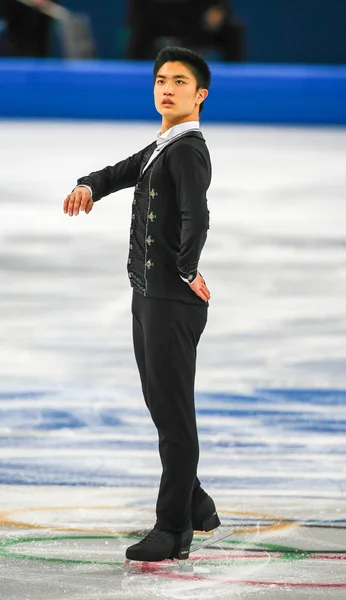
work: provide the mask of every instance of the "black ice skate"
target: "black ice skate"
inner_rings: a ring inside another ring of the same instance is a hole
[[[204,531],[208,532],[220,526],[220,521],[217,513],[213,499],[208,495],[196,506],[192,505],[192,526],[193,530]]]
[[[180,560],[184,560],[189,558],[190,547],[193,537],[193,530],[190,529],[180,533],[176,533],[160,530],[155,526],[144,539],[138,543],[127,548],[126,553],[126,559],[137,561],[152,562],[163,561],[163,560],[176,558]]]

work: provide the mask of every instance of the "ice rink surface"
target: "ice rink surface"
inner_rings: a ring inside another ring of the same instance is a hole
[[[213,181],[208,195],[212,227],[199,265],[212,294],[208,324],[199,346],[196,401],[201,451],[199,474],[204,487],[214,496],[227,538],[220,543],[210,543],[192,553],[188,562],[152,564],[124,563],[124,549],[154,524],[154,509],[160,473],[156,433],[142,401],[131,341],[130,291],[126,270],[132,190],[125,190],[96,203],[91,214],[70,218],[62,213],[62,203],[78,177],[129,156],[155,139],[157,124],[4,122],[0,122],[0,282],[1,286],[0,437],[0,600],[168,600],[179,599],[344,600],[346,593],[346,198],[346,131],[341,129],[298,129],[254,127],[202,126],[213,161]],[[195,545],[204,537],[197,532]]]

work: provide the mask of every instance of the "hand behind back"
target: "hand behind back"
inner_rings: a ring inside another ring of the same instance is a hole
[[[197,276],[193,283],[189,284],[188,284],[194,292],[199,297],[206,302],[211,298],[211,295],[209,290],[201,274],[198,272]]]

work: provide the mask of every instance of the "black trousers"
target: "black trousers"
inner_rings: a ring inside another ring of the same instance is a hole
[[[179,532],[188,529],[191,525],[191,507],[193,502],[198,503],[206,496],[197,477],[199,450],[194,398],[194,386],[196,362],[196,348],[207,321],[207,306],[167,300],[147,298],[134,291],[132,303],[134,352],[139,371],[144,398],[158,432],[159,450],[162,466],[162,473],[156,509],[157,519],[156,524],[160,529]]]

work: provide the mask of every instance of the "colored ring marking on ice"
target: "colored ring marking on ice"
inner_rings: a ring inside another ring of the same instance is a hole
[[[52,525],[41,525],[12,519],[11,516],[17,513],[26,513],[52,511],[85,510],[123,510],[136,508],[138,510],[154,510],[154,507],[144,506],[128,506],[77,506],[55,507],[39,507],[7,510],[0,513],[0,525],[5,526],[32,529],[49,529],[53,531],[84,533],[107,534],[131,534],[131,531],[106,530],[98,529],[67,527],[59,527]],[[299,521],[286,521],[277,516],[260,513],[243,512],[226,510],[221,510],[219,514],[230,514],[271,520],[276,522],[268,525],[261,525],[257,527],[257,532],[271,531],[275,531],[301,525]],[[244,529],[235,529],[233,533],[237,535],[248,533],[253,533],[253,528],[246,528]]]
[[[185,580],[192,581],[209,581],[224,584],[256,586],[294,587],[307,588],[346,588],[346,583],[323,583],[289,582],[233,580],[220,577],[209,577],[191,575],[180,573],[169,572],[162,570],[158,567],[158,563],[138,563],[138,567],[143,573],[159,575],[164,578]],[[43,542],[69,540],[114,539],[114,536],[56,536],[44,538],[39,537],[33,538],[22,538],[0,541],[0,555],[10,558],[15,558],[67,564],[92,564],[107,565],[122,568],[125,562],[93,561],[66,559],[61,559],[49,557],[41,557],[19,553],[14,553],[7,551],[8,547],[25,543]],[[277,545],[269,544],[252,544],[261,547],[277,554],[274,558],[282,558],[279,554],[286,554],[291,556],[295,553],[300,553],[300,559],[346,560],[346,555],[342,557],[338,556],[313,556],[306,553],[295,548],[289,548]],[[222,561],[242,558],[241,555],[223,555],[216,556],[197,556],[191,557],[192,561],[199,561],[214,562],[220,558]],[[254,555],[251,557],[244,557],[243,560],[254,560],[258,558],[263,558],[263,555]],[[137,536],[128,536],[123,534],[115,537],[124,539]],[[231,540],[228,543],[232,544],[243,544],[243,542]]]

